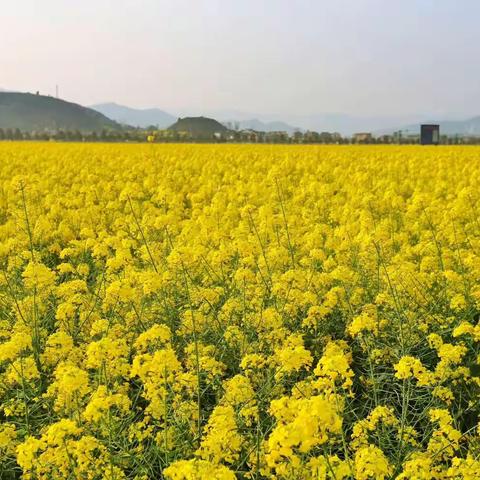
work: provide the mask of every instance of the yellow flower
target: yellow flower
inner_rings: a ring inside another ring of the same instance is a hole
[[[38,293],[42,293],[45,294],[50,292],[53,288],[55,284],[55,273],[43,264],[34,262],[29,262],[22,274],[24,281],[25,287],[31,289],[36,289]]]
[[[218,480],[236,480],[236,477],[233,471],[222,465],[219,465],[203,460],[192,459],[194,460],[180,460],[173,463],[167,468],[163,472],[166,478],[172,480],[203,480],[207,479]]]
[[[71,412],[77,410],[82,404],[86,395],[90,392],[89,379],[86,371],[68,363],[60,363],[55,370],[55,381],[51,383],[47,391],[47,395],[55,399],[55,409],[59,411],[64,410]]]
[[[391,475],[393,469],[382,451],[377,447],[373,445],[369,445],[356,450],[354,466],[355,478],[358,480],[367,480],[369,479],[382,480]]]
[[[4,456],[13,454],[15,450],[15,447],[17,443],[17,437],[18,433],[14,424],[7,423],[3,423],[0,427],[0,454],[2,451]]]
[[[351,336],[354,337],[364,332],[371,332],[375,334],[378,333],[378,328],[379,326],[377,317],[377,313],[375,305],[365,305],[361,314],[354,317],[352,321],[348,327],[348,331]]]
[[[450,308],[455,311],[460,311],[466,308],[467,304],[465,298],[462,294],[457,294],[451,299],[450,304]]]
[[[35,360],[32,356],[18,358],[12,363],[7,370],[5,374],[5,382],[9,384],[21,384],[30,382],[41,377],[37,367]]]
[[[267,453],[266,458],[269,467],[273,469],[279,474],[285,473],[288,464],[299,465],[299,454],[307,453],[316,446],[326,443],[330,436],[340,433],[342,426],[341,413],[332,401],[321,396],[314,396],[308,399],[296,399],[284,397],[278,400],[272,400],[270,410],[277,420],[277,424],[267,440]]]
[[[312,356],[308,350],[304,348],[302,336],[298,335],[291,335],[286,340],[283,346],[275,350],[274,357],[275,362],[278,366],[277,372],[275,376],[278,380],[283,376],[293,372],[297,372],[303,368],[309,368],[313,360]]]
[[[352,385],[352,379],[354,374],[350,367],[350,365],[352,358],[346,343],[342,341],[337,342],[329,342],[326,346],[325,350],[314,371],[315,375],[327,381],[333,386],[338,382],[344,388],[350,388]]]
[[[86,364],[87,368],[100,369],[105,369],[106,376],[117,376],[126,375],[129,369],[127,358],[129,350],[124,338],[112,338],[108,336],[96,342],[91,342],[88,346],[86,354],[87,359]]]
[[[395,377],[404,380],[414,378],[418,380],[420,385],[428,385],[433,379],[432,373],[427,370],[423,365],[419,359],[409,356],[403,356],[397,364],[394,365],[395,371]]]
[[[90,399],[83,413],[83,417],[88,421],[93,422],[98,422],[112,407],[116,407],[117,410],[122,413],[128,413],[131,403],[129,398],[124,393],[109,393],[105,385],[100,385]]]
[[[15,359],[22,352],[31,348],[32,340],[30,332],[23,326],[23,327],[18,328],[18,331],[14,331],[9,340],[6,341],[0,344],[0,362],[11,361]]]
[[[414,452],[411,458],[404,463],[402,473],[397,477],[401,480],[434,480],[435,472],[432,466],[433,460],[431,456],[423,452]]]
[[[146,331],[140,334],[135,341],[134,346],[141,354],[148,350],[149,347],[157,348],[162,347],[170,342],[171,337],[171,333],[169,328],[164,325],[156,324],[151,327]]]
[[[223,462],[233,464],[238,460],[242,446],[243,439],[239,433],[235,418],[235,413],[232,406],[217,406],[210,416],[204,431],[200,447],[196,452],[198,456],[215,464]]]

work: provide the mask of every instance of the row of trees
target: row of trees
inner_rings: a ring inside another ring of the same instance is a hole
[[[41,141],[65,141],[80,142],[84,141],[91,142],[146,142],[149,133],[143,130],[138,129],[114,131],[108,130],[103,130],[99,132],[82,132],[78,130],[39,131],[23,132],[18,129],[0,129],[0,140],[14,140],[18,141],[22,140]],[[172,141],[181,139],[175,132],[172,132]]]
[[[126,129],[117,131],[105,130],[98,132],[82,132],[78,130],[39,131],[23,132],[19,129],[0,129],[0,140],[27,141],[61,141],[84,142],[132,142],[136,143],[149,142],[159,143],[180,142],[206,142],[223,143],[227,142],[250,143],[309,144],[348,144],[355,143],[378,144],[416,144],[420,143],[420,137],[412,135],[403,137],[392,135],[385,135],[358,141],[353,137],[345,137],[337,133],[308,131],[304,132],[297,131],[292,134],[285,132],[261,132],[250,130],[232,130],[227,132],[206,137],[196,137],[186,132],[180,132],[172,130],[136,129]],[[453,136],[441,135],[440,144],[480,144],[480,137],[471,136],[467,137],[457,135]]]

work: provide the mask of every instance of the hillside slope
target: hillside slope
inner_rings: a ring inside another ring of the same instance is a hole
[[[173,130],[179,132],[186,132],[193,136],[207,138],[205,137],[210,137],[217,133],[226,134],[229,130],[224,125],[213,119],[201,116],[199,117],[191,117],[179,118],[174,124],[169,127],[169,130]]]
[[[9,92],[0,92],[0,128],[18,128],[23,131],[64,130],[78,130],[86,132],[100,131],[104,129],[111,130],[122,129],[119,124],[98,112],[80,105],[51,97],[27,93]]]

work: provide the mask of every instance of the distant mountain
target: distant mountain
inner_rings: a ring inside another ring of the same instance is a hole
[[[359,132],[371,132],[382,129],[394,128],[400,125],[422,122],[427,119],[430,115],[395,115],[361,116],[339,113],[329,113],[307,114],[302,115],[285,113],[286,114],[267,114],[228,109],[222,110],[205,110],[202,114],[218,119],[224,123],[233,123],[237,120],[240,124],[240,128],[252,128],[264,131],[275,130],[282,130],[291,133],[298,129],[303,131],[308,130],[334,132],[338,132],[344,135],[350,135]],[[256,123],[260,121],[263,125]]]
[[[350,135],[359,132],[373,132],[383,129],[394,129],[399,125],[412,124],[416,122],[422,122],[427,119],[429,115],[411,115],[371,116],[358,116],[340,113],[324,113],[304,115],[286,114],[275,114],[252,112],[233,109],[207,109],[190,108],[173,112],[174,114],[183,117],[194,117],[203,115],[209,118],[216,118],[223,124],[233,128],[238,123],[239,129],[251,129],[259,131],[285,131],[290,134],[298,130],[302,131],[309,130],[317,131],[338,132],[344,135]],[[175,116],[158,109],[152,109],[140,110],[122,106],[112,103],[91,106],[93,108],[121,123],[144,127],[158,124],[160,128],[165,128],[176,120]]]
[[[301,131],[302,129],[288,124],[288,123],[281,121],[262,121],[256,118],[251,119],[238,121],[234,120],[227,121],[221,122],[228,128],[236,129],[237,125],[240,130],[249,129],[262,132],[285,131],[290,134],[296,131]]]
[[[224,125],[213,119],[201,116],[199,117],[191,117],[179,118],[174,124],[169,127],[169,130],[173,130],[179,132],[186,132],[195,137],[211,138],[214,134],[219,133],[226,134],[229,130]]]
[[[78,130],[86,132],[100,131],[104,129],[111,130],[118,130],[122,126],[98,112],[82,106],[52,97],[27,93],[9,92],[2,91],[0,95],[0,128],[18,128],[23,131],[44,130]]]
[[[292,122],[306,129],[313,130],[319,132],[325,131],[330,132],[338,132],[344,135],[351,135],[358,132],[374,132],[379,130],[394,129],[399,125],[418,123],[422,122],[429,117],[422,115],[392,116],[358,116],[339,113],[323,113],[318,114],[286,117],[286,121]]]
[[[452,136],[452,135],[471,136],[480,136],[480,116],[476,116],[465,120],[429,120],[421,123],[431,123],[440,125],[440,134]],[[414,123],[416,124],[405,125],[401,127],[393,129],[384,129],[378,132],[382,134],[391,134],[395,131],[400,130],[405,133],[420,133],[420,123]]]
[[[298,123],[290,123],[288,119],[286,120],[280,115],[265,114],[241,111],[241,110],[230,109],[210,110],[208,109],[201,112],[193,110],[188,111],[190,115],[195,114],[202,114],[213,118],[217,118],[223,124],[234,129],[237,124],[239,129],[250,129],[258,131],[270,132],[275,131],[284,131],[291,133],[299,130],[302,131],[306,128]],[[181,114],[186,112],[181,112]]]
[[[111,119],[120,123],[142,128],[145,128],[151,126],[156,126],[161,129],[168,127],[176,121],[176,117],[168,113],[156,108],[144,109],[136,109],[114,103],[105,103],[91,106],[91,108],[101,113]]]

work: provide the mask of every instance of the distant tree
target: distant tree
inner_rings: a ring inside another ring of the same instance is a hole
[[[5,133],[3,129],[1,127],[0,129],[0,140],[5,140]]]
[[[333,135],[329,132],[321,132],[319,135],[319,141],[322,143],[332,143],[333,141]]]
[[[16,140],[22,140],[23,138],[22,132],[21,132],[19,128],[16,128],[13,133],[13,139]]]
[[[298,130],[293,133],[293,139],[294,143],[303,143],[303,141],[304,137],[302,132]]]
[[[102,130],[99,137],[102,142],[108,141],[108,133],[106,129],[102,129]]]

